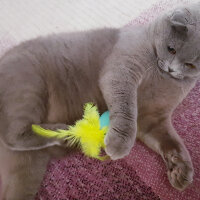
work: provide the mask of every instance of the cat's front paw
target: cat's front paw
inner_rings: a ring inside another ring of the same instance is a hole
[[[129,138],[124,138],[120,136],[114,132],[108,132],[108,133],[105,138],[105,142],[104,140],[106,146],[105,150],[107,155],[113,160],[121,159],[122,158],[126,156],[130,153],[131,148],[133,147],[134,141],[133,139]]]
[[[167,174],[170,182],[173,187],[181,191],[182,191],[188,187],[191,184],[193,180],[193,175],[194,173],[191,161],[185,161],[179,156],[172,153],[170,153],[165,156],[165,161],[166,161],[168,166],[168,170]]]

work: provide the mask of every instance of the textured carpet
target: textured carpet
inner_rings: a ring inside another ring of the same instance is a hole
[[[200,200],[200,122],[200,82],[198,82],[196,86],[179,106],[176,110],[173,116],[173,123],[177,131],[183,139],[192,157],[195,171],[194,181],[192,185],[182,193],[172,188],[168,181],[166,173],[166,169],[161,157],[150,150],[141,143],[137,142],[129,156],[127,158],[117,161],[113,161],[101,162],[84,157],[80,154],[72,155],[64,159],[57,161],[52,161],[49,166],[46,176],[36,199],[46,200],[50,199],[69,200],[116,200],[155,200],[159,199],[164,200]],[[162,11],[172,6],[176,2],[174,1],[170,2],[161,2],[145,12],[139,17],[133,20],[129,25],[133,25],[139,23],[147,23]],[[182,1],[176,1],[177,2],[184,2]]]

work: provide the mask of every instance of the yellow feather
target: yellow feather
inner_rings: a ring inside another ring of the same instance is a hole
[[[104,137],[107,131],[107,127],[100,129],[100,116],[98,112],[97,107],[90,103],[89,103],[85,105],[83,119],[80,120],[76,122],[77,123],[73,126],[69,126],[69,130],[60,130],[60,129],[56,131],[46,130],[40,127],[41,126],[33,125],[32,127],[34,132],[42,136],[47,137],[55,137],[61,139],[68,140],[70,145],[74,146],[72,145],[78,144],[85,155],[91,157],[96,158],[102,160],[104,160],[108,157],[103,157],[99,156],[102,148],[105,148],[104,141]]]

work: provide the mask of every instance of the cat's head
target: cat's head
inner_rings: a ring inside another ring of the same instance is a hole
[[[200,4],[196,4],[196,6],[184,7],[176,9],[165,15],[156,22],[154,37],[155,52],[158,60],[158,67],[162,74],[169,75],[174,78],[178,79],[191,78],[195,78],[200,77]]]

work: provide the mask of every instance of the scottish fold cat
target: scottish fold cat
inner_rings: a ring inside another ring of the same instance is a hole
[[[160,16],[150,24],[132,27],[117,29],[108,28],[83,32],[57,34],[26,41],[10,50],[0,59],[0,173],[2,181],[2,200],[32,200],[37,192],[48,162],[52,156],[63,156],[68,152],[67,143],[54,139],[46,139],[34,134],[31,130],[31,124],[39,124],[48,129],[67,128],[66,124],[72,124],[82,116],[82,106],[87,102],[94,102],[103,113],[107,108],[110,112],[110,128],[105,140],[107,154],[114,160],[122,158],[128,155],[137,138],[149,147],[161,155],[166,164],[168,177],[171,185],[179,190],[183,190],[193,181],[193,165],[189,154],[183,142],[172,126],[171,121],[172,112],[188,93],[200,76],[200,4],[193,4],[177,8]]]

